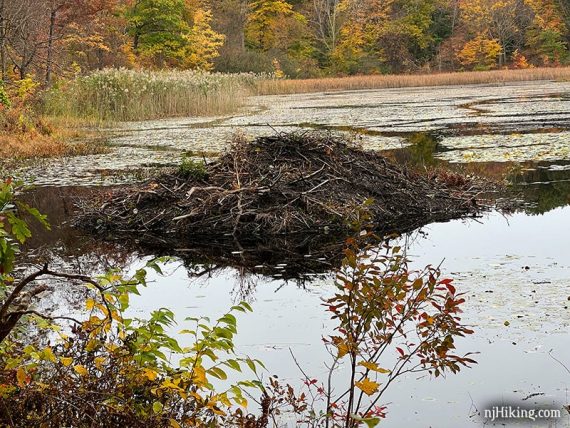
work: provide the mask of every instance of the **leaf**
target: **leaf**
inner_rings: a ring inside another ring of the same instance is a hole
[[[391,371],[380,367],[376,364],[372,362],[366,362],[364,361],[359,363],[359,367],[360,366],[364,367],[372,371],[384,374],[387,374],[391,372]]]
[[[256,374],[257,374],[256,366],[255,365],[254,361],[249,358],[248,357],[245,361],[249,368]]]
[[[26,240],[32,236],[31,232],[26,223],[26,222],[16,217],[13,213],[9,213],[7,217],[9,222],[11,226],[11,232],[18,241],[23,244]]]
[[[106,361],[106,358],[102,356],[99,356],[94,359],[95,366],[100,370],[102,370],[104,365]]]
[[[72,364],[73,360],[71,357],[61,357],[60,360],[61,363],[66,367],[70,366]]]
[[[54,364],[57,360],[51,348],[47,347],[46,347],[43,352],[43,355],[45,359],[51,362],[54,362]]]
[[[17,368],[16,376],[19,387],[23,387],[29,384],[30,380],[30,378],[26,372],[22,367]]]
[[[355,415],[351,415],[353,419],[360,422],[364,422],[367,426],[369,428],[373,428],[377,426],[380,422],[380,418],[362,418]]]
[[[208,373],[217,378],[221,380],[226,380],[227,378],[227,374],[221,369],[217,367],[213,367],[208,370]]]
[[[79,375],[83,376],[87,376],[88,374],[88,370],[82,365],[75,365],[73,368]]]
[[[370,396],[377,392],[380,385],[379,383],[372,381],[368,378],[364,378],[362,381],[358,382],[355,383],[355,386],[362,390],[366,395]]]
[[[158,414],[162,413],[163,408],[163,404],[161,402],[157,401],[155,401],[152,406],[153,410],[154,413]]]
[[[339,359],[345,356],[349,352],[349,348],[347,344],[345,342],[341,342],[337,344],[336,345],[336,346],[338,350],[338,357]]]
[[[146,367],[143,371],[144,376],[146,376],[150,381],[154,381],[157,377],[158,375],[157,371],[147,368]]]
[[[171,418],[169,420],[170,427],[173,428],[182,428],[180,424],[175,420]]]
[[[198,386],[202,386],[208,383],[207,382],[206,372],[204,368],[200,366],[198,366],[194,368],[193,377],[192,381],[193,380],[196,384]]]

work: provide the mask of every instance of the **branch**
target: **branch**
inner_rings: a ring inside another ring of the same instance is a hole
[[[61,320],[65,320],[73,322],[77,324],[83,324],[78,320],[72,317],[60,316],[49,316],[41,313],[35,310],[24,310],[22,311],[18,311],[10,312],[7,316],[16,316],[21,317],[25,315],[35,315],[39,317],[50,321]]]

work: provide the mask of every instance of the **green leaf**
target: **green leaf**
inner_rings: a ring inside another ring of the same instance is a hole
[[[7,219],[11,226],[11,232],[14,237],[22,244],[29,238],[32,236],[30,230],[27,225],[25,221],[21,220],[12,213],[7,213]]]
[[[217,367],[213,367],[208,370],[208,373],[217,378],[221,380],[226,380],[227,378],[227,374],[221,369]]]
[[[161,402],[157,401],[155,401],[152,406],[154,413],[158,414],[162,413],[163,408],[163,404]]]
[[[372,428],[376,427],[380,422],[380,418],[362,418],[355,415],[351,415],[353,419],[360,422],[364,422],[367,426],[367,427]]]

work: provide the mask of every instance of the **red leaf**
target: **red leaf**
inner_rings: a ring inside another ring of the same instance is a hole
[[[396,346],[396,350],[400,353],[403,358],[405,355],[404,351],[401,348],[397,347]]]

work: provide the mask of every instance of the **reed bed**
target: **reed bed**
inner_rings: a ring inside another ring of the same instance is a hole
[[[115,69],[105,69],[65,83],[61,86],[53,89],[46,94],[44,108],[46,114],[61,117],[76,117],[99,121],[130,121],[182,116],[197,116],[225,114],[235,111],[241,106],[248,95],[254,93],[258,81],[269,77],[250,73],[229,74],[174,70],[162,71]]]
[[[375,75],[294,80],[266,79],[257,81],[257,95],[273,95],[333,91],[375,89],[432,86],[460,85],[475,84],[497,84],[511,82],[547,80],[570,80],[570,67],[561,67],[559,68],[542,68],[497,70],[476,72],[459,72],[413,75]]]

